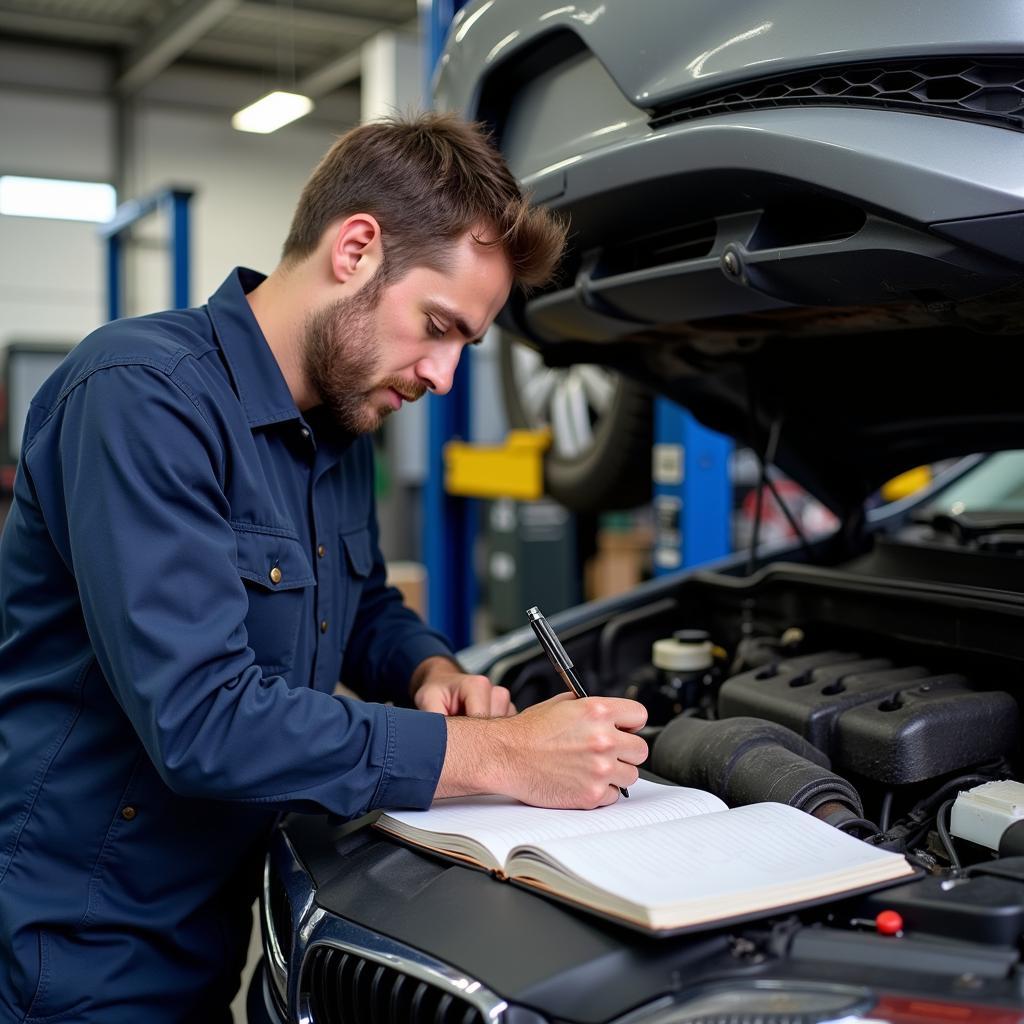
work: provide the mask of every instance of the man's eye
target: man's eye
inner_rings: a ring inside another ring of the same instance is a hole
[[[429,316],[426,321],[426,329],[429,336],[439,339],[443,338],[446,332],[445,329],[437,325]]]

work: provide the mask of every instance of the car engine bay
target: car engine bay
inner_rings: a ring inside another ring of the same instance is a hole
[[[776,562],[746,576],[729,568],[652,581],[602,613],[593,606],[554,618],[559,634],[588,693],[632,697],[649,707],[647,777],[713,791],[732,807],[765,800],[789,803],[869,843],[905,854],[920,873],[911,881],[789,914],[762,914],[746,923],[665,939],[639,934],[403,846],[356,821],[327,830],[290,819],[286,858],[312,878],[305,916],[296,913],[294,893],[274,928],[304,934],[316,948],[293,983],[316,1021],[366,1020],[374,999],[348,976],[361,956],[386,967],[368,935],[424,952],[505,1002],[504,1022],[818,1021],[845,1017],[909,1023],[934,1020],[1011,1021],[1024,991],[1020,940],[1024,926],[1024,786],[1019,786],[1019,680],[1024,659],[1024,592],[982,586],[988,556],[968,547],[947,553],[962,560],[958,572],[888,575],[894,564],[912,565],[917,542],[888,537],[838,567]],[[486,670],[523,707],[561,691],[562,684],[536,645],[518,631],[493,645]],[[444,1021],[489,1019],[476,1002],[460,998]],[[336,992],[353,989],[366,1006],[353,1016],[336,1015]],[[318,929],[341,923],[348,937],[318,945]],[[349,961],[333,956],[340,941],[364,952]],[[421,974],[425,1000],[444,997]]]
[[[648,707],[649,770],[675,783],[710,790],[732,806],[767,800],[789,803],[879,845],[918,857],[926,869],[949,870],[952,862],[937,830],[936,813],[959,792],[990,782],[1016,779],[1019,737],[1017,644],[969,642],[974,630],[998,629],[997,618],[1019,614],[1019,595],[986,593],[975,586],[867,576],[867,558],[848,569],[771,565],[750,580],[701,572],[683,582],[673,595],[610,619],[576,638],[574,658],[592,692],[631,697]],[[522,704],[541,697],[548,671],[538,659],[510,668],[504,682]],[[1002,613],[987,620],[980,607],[991,602]],[[967,849],[967,858],[986,859],[984,851]]]

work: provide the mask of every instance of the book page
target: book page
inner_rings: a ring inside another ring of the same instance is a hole
[[[688,816],[705,814],[724,809],[726,805],[712,794],[698,790],[654,783],[641,779],[629,788],[630,796],[611,805],[590,810],[563,810],[532,807],[506,797],[482,796],[441,799],[424,811],[386,811],[380,823],[391,819],[423,833],[469,836],[489,849],[499,863],[503,864],[509,851],[519,844],[536,844],[549,840],[612,830],[626,830]]]
[[[728,811],[591,837],[561,838],[530,844],[543,850],[543,859],[597,889],[648,908],[708,901],[724,905],[737,896],[739,907],[752,892],[793,890],[792,902],[825,894],[878,880],[913,873],[903,857],[871,846],[787,805],[765,803],[735,808]],[[529,876],[531,853],[513,850],[510,874]]]

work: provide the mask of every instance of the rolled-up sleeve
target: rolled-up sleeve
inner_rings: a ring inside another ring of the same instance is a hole
[[[421,807],[430,803],[444,759],[447,727],[442,716],[345,700],[262,673],[244,629],[249,600],[236,566],[236,543],[223,483],[231,467],[222,439],[183,383],[163,366],[115,365],[94,370],[73,384],[32,439],[24,457],[53,537],[77,581],[85,624],[100,669],[165,783],[179,794],[329,812],[349,818],[378,805]],[[381,658],[376,636],[362,657],[396,680],[421,653],[434,650],[430,640],[412,641],[403,661]],[[384,612],[389,625],[402,621],[401,611]]]

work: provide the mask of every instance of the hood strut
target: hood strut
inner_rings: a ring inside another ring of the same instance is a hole
[[[756,399],[751,375],[746,373],[748,408],[748,426],[754,452],[759,464],[759,476],[756,494],[755,513],[747,564],[747,575],[753,574],[756,564],[756,556],[759,540],[765,487],[769,490],[799,540],[809,564],[814,562],[813,552],[800,524],[783,499],[769,473],[774,463],[784,418],[780,415],[772,419],[763,451],[752,441],[759,436]]]

